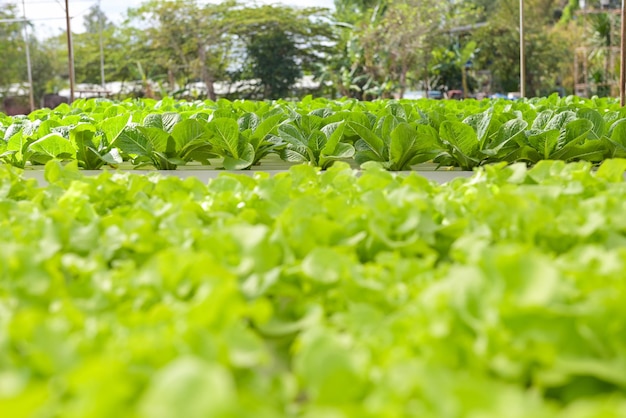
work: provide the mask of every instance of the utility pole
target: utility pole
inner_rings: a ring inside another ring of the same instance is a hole
[[[23,18],[23,33],[25,45],[25,49],[27,65],[27,72],[29,87],[29,104],[31,113],[35,109],[32,73],[32,67],[30,54],[29,43],[27,28],[28,23],[26,17],[26,13],[25,4],[24,0],[22,0]]]
[[[100,61],[101,83],[102,91],[106,90],[105,83],[104,59],[104,51],[103,32],[104,28],[103,27],[103,23],[101,5],[101,0],[98,0],[98,8],[99,16],[98,14],[99,22],[99,33]]]
[[[519,71],[520,97],[526,97],[526,58],[524,52],[524,0],[519,0]]]
[[[624,91],[626,88],[626,46],[625,42],[626,34],[626,21],[623,20],[626,14],[626,2],[622,0],[622,40],[620,60],[619,81],[619,101],[621,106],[623,107],[626,100],[626,94]]]
[[[73,51],[71,30],[69,8],[69,0],[65,0],[66,24],[67,39],[68,57],[69,83],[70,81],[70,97],[69,102],[72,103],[75,97],[74,92],[74,60]]]

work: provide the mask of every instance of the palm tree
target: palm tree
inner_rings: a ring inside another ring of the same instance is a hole
[[[596,94],[599,96],[605,96],[610,95],[610,88],[614,78],[614,71],[611,71],[611,66],[614,61],[613,30],[615,26],[613,20],[613,15],[606,13],[589,14],[588,37],[587,35],[589,51],[587,59],[589,63],[590,72],[589,70],[590,77],[597,86]]]

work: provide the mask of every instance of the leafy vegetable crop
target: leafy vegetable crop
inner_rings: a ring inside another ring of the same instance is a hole
[[[64,167],[54,160],[46,164],[47,187],[20,178],[20,170],[0,166],[0,411],[6,417],[430,417],[569,418],[620,417],[626,416],[626,285],[625,160],[614,159],[591,171],[591,164],[542,161],[529,170],[525,164],[486,166],[469,179],[458,179],[444,185],[430,183],[418,174],[396,175],[372,166],[358,176],[347,164],[335,164],[323,172],[305,164],[273,177],[259,172],[252,177],[226,173],[205,185],[198,180],[106,172],[96,177],[81,176],[76,162]]]
[[[115,102],[100,99],[78,100],[70,106],[64,104],[55,109],[38,110],[27,116],[9,117],[0,114],[0,161],[19,167],[44,164],[51,159],[75,160],[82,169],[98,169],[104,166],[135,168],[149,167],[166,170],[188,165],[240,170],[267,164],[269,156],[274,155],[289,163],[302,163],[326,169],[339,160],[357,166],[373,160],[391,171],[418,169],[425,163],[471,170],[475,167],[496,162],[536,164],[539,160],[587,161],[598,163],[607,158],[626,158],[626,112],[617,101],[610,99],[551,98],[513,102],[502,100],[467,101],[393,100],[366,102],[306,98],[298,102],[277,101],[273,102],[231,101],[182,102],[170,99]]]

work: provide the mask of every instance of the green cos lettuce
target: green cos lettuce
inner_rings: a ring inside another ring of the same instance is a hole
[[[339,160],[357,167],[372,161],[391,171],[404,171],[429,167],[458,167],[464,170],[496,162],[535,164],[541,160],[588,161],[596,164],[608,158],[626,158],[626,112],[615,99],[545,98],[519,101],[493,100],[476,101],[382,100],[373,102],[305,98],[298,102],[210,101],[184,102],[167,98],[160,101],[146,99],[117,102],[100,99],[78,100],[70,106],[64,104],[53,110],[41,108],[27,116],[11,117],[0,115],[0,162],[22,168],[44,164],[51,159],[74,161],[83,169],[99,169],[104,166],[172,170],[185,165],[231,170],[245,170],[282,163],[282,168],[297,162],[326,169]]]

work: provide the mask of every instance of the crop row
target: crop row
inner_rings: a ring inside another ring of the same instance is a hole
[[[96,177],[82,177],[75,163],[63,166],[54,160],[46,165],[47,186],[24,180],[14,168],[0,167],[0,409],[6,417],[322,417],[486,417],[581,418],[626,416],[626,285],[625,160],[608,160],[594,171],[589,163],[540,162],[529,170],[525,164],[486,166],[471,177],[439,186],[414,173],[399,176],[371,166],[359,176],[343,162],[323,171],[301,164],[273,177],[263,173],[247,176],[225,173],[206,184],[196,180],[106,172]]]
[[[283,102],[221,101],[215,102],[138,101],[114,102],[97,99],[79,100],[71,106],[63,105],[54,110],[44,109],[22,117],[0,117],[0,161],[19,167],[44,164],[51,159],[74,160],[84,169],[98,169],[105,165],[113,166],[149,167],[166,170],[189,164],[236,170],[246,169],[264,164],[271,153],[290,163],[304,163],[326,169],[339,159],[357,166],[372,161],[391,171],[409,170],[427,162],[466,169],[497,162],[534,164],[541,160],[588,161],[596,163],[606,159],[626,157],[626,111],[613,101],[550,97],[520,102],[498,101],[395,101],[361,102],[349,100],[306,99],[296,103]]]

